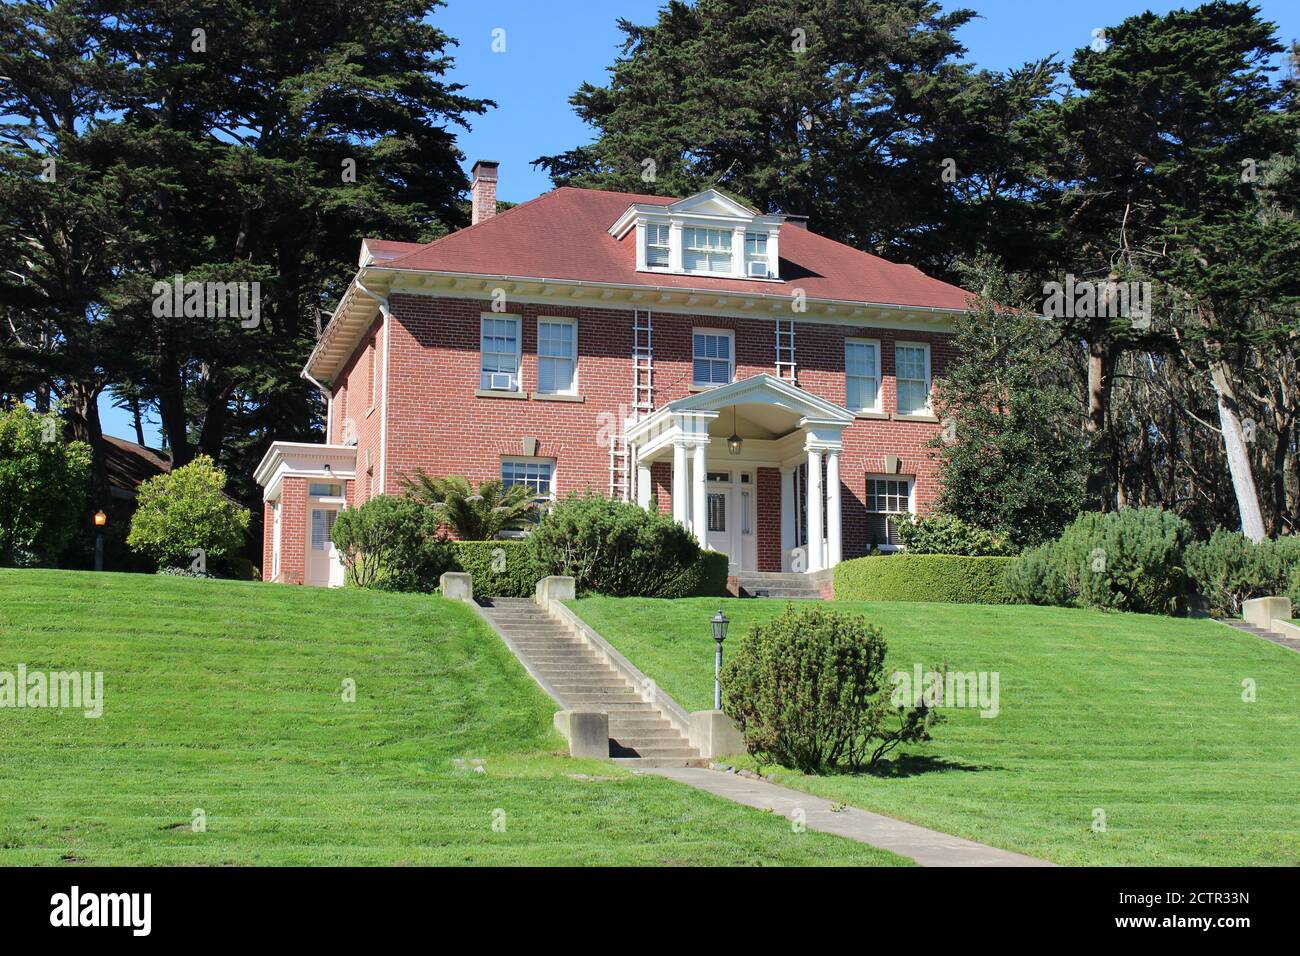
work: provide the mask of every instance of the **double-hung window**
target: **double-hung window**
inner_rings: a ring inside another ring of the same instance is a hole
[[[879,343],[872,341],[847,339],[845,345],[846,407],[853,411],[879,411]]]
[[[684,228],[683,233],[683,266],[686,271],[719,274],[732,274],[732,233],[726,230],[702,228]]]
[[[646,261],[647,268],[656,269],[667,269],[670,264],[670,229],[668,225],[654,224],[645,225]]]
[[[576,395],[577,333],[577,322],[571,319],[538,318],[538,378],[537,389],[540,394],[565,395]]]
[[[504,487],[508,488],[514,485],[524,485],[532,491],[534,502],[540,507],[533,517],[540,517],[540,512],[551,504],[555,499],[554,478],[554,462],[550,460],[527,458],[501,460],[501,479]]]
[[[481,335],[480,390],[520,391],[520,355],[521,325],[519,316],[484,314],[481,318]]]
[[[727,384],[732,381],[734,370],[734,354],[732,333],[728,331],[708,330],[695,330],[693,334],[693,385],[707,387]]]
[[[922,415],[930,413],[930,395],[931,381],[929,344],[901,344],[896,345],[895,358],[897,402],[897,413],[905,415]]]
[[[745,275],[754,276],[760,272],[762,277],[768,275],[768,235],[764,233],[746,233],[745,238]],[[754,268],[757,263],[759,269]]]
[[[901,515],[911,511],[912,478],[883,478],[867,477],[866,483],[865,509],[867,513],[868,544],[885,547],[898,547],[897,523]]]

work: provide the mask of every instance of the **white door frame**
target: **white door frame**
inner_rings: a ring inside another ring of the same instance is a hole
[[[343,502],[339,499],[308,497],[307,502],[304,583],[312,586],[339,587],[343,585],[343,568],[341,559],[332,541],[328,537],[325,542],[324,555],[318,558],[312,546],[313,520],[313,512],[318,511],[333,512],[336,516],[343,508]],[[326,569],[323,581],[317,573],[317,561],[326,561]]]

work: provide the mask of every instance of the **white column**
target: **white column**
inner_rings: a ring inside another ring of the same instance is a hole
[[[673,446],[672,502],[673,516],[674,520],[681,524],[689,527],[688,513],[687,450],[685,444],[675,442]]]
[[[840,562],[842,555],[842,521],[839,466],[840,451],[836,449],[827,451],[827,567],[833,567]]]
[[[813,572],[823,569],[824,540],[823,535],[822,500],[823,495],[821,461],[821,451],[814,449],[808,449],[808,498],[807,505],[808,527],[808,547],[807,570]]]
[[[639,505],[644,508],[649,508],[653,490],[652,475],[650,465],[640,461],[637,465],[637,474],[636,499]]]
[[[796,507],[794,491],[794,480],[795,468],[786,468],[781,471],[781,534],[782,570],[788,570],[787,563],[789,553],[794,546],[796,526],[795,521],[795,511]]]
[[[705,546],[707,539],[707,465],[706,458],[708,445],[704,442],[698,442],[694,448],[694,458],[692,478],[693,512],[693,523],[696,536],[701,546]]]

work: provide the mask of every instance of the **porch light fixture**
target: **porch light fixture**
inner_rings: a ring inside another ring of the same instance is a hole
[[[735,406],[733,406],[733,432],[727,441],[728,450],[730,455],[739,455],[742,449],[743,441],[738,434],[736,428],[736,417]]]
[[[723,657],[722,649],[729,623],[728,619],[720,608],[711,620],[712,634],[715,644],[715,673],[714,710],[720,711],[722,707],[721,697],[720,674]]]
[[[95,513],[93,520],[96,527],[102,527],[106,525],[107,517],[104,511],[100,510]]]

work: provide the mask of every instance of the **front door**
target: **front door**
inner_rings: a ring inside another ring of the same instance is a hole
[[[711,471],[708,475],[708,484],[706,496],[707,516],[707,535],[705,545],[708,549],[729,555],[729,569],[734,573],[743,570],[753,570],[756,566],[756,552],[753,528],[755,510],[752,477],[751,472]]]
[[[733,569],[738,561],[733,539],[732,514],[732,490],[727,486],[715,483],[711,483],[707,490],[707,535],[706,548],[728,555]]]
[[[312,585],[337,587],[342,585],[342,565],[332,540],[332,532],[339,508],[313,504],[310,510],[308,538],[307,583]]]

